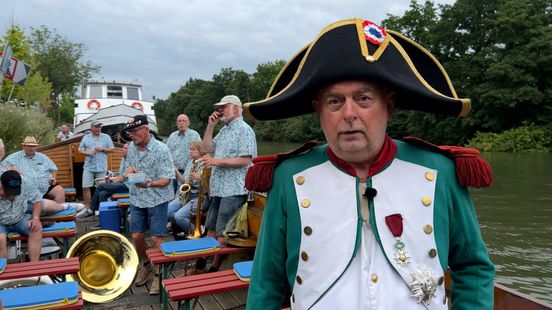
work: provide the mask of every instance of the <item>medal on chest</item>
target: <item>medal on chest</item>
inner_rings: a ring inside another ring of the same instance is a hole
[[[395,255],[394,259],[397,264],[403,267],[407,266],[410,262],[410,257],[405,248],[405,244],[401,241],[401,237],[403,232],[403,219],[401,214],[391,214],[393,215],[386,216],[385,219],[386,224],[395,238],[395,242],[394,247],[395,251]]]

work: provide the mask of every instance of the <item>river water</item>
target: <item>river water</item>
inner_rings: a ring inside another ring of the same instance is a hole
[[[496,282],[552,304],[552,154],[485,153],[481,155],[490,162],[494,172],[494,184],[487,189],[471,189],[483,236],[488,246],[491,257],[497,268]],[[259,143],[259,155],[271,154],[295,148],[298,144],[286,143]]]

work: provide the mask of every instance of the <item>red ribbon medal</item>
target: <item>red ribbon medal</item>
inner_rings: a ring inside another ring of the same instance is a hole
[[[391,214],[393,215],[386,216],[385,219],[386,224],[390,230],[396,241],[394,245],[395,251],[395,262],[401,266],[407,266],[410,262],[410,257],[404,249],[406,245],[401,241],[401,237],[403,232],[403,219],[401,214]]]

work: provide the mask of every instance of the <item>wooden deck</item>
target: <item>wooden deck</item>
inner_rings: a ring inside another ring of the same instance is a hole
[[[139,309],[161,309],[159,295],[149,295],[148,290],[152,283],[151,278],[146,285],[138,287],[133,286],[117,299],[111,302],[103,304],[96,304],[85,302],[85,309],[111,309],[116,310]],[[245,309],[245,304],[247,296],[247,289],[242,289],[230,292],[224,292],[206,296],[199,298],[199,302],[194,309],[209,310],[236,309]],[[95,215],[94,219],[90,218],[82,222],[77,222],[77,236],[81,236],[90,231],[91,226],[98,224],[99,217]],[[171,273],[173,277],[182,275],[184,266],[182,263],[178,263]],[[170,303],[171,309],[177,309],[176,303]],[[173,241],[172,236],[168,236],[166,241]],[[245,260],[249,258],[238,257],[233,259]],[[253,255],[246,252],[239,255]],[[229,262],[222,266],[232,266]],[[229,261],[233,260],[230,257]]]

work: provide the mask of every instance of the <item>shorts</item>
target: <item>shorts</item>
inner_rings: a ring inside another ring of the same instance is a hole
[[[28,235],[30,231],[29,232],[28,222],[32,217],[33,216],[29,214],[25,214],[22,219],[18,222],[14,224],[8,225],[0,225],[0,234],[6,234],[6,235],[10,232],[17,232],[24,235]]]
[[[42,200],[40,200],[41,207],[41,211],[40,215],[42,216],[46,215],[45,207],[45,203],[43,198]],[[33,203],[29,201],[28,203],[27,214],[32,215],[33,209]]]
[[[92,172],[85,170],[83,170],[82,179],[82,188],[89,188],[94,186],[94,180],[98,178],[102,178],[106,176],[107,175],[107,171],[99,172]]]
[[[161,237],[167,235],[167,229],[168,215],[167,217],[168,202],[165,202],[150,208],[140,208],[132,205],[130,208],[130,233],[136,232],[143,233],[149,230],[151,236]]]
[[[222,236],[227,224],[230,219],[236,212],[245,202],[247,198],[247,195],[233,195],[235,196],[219,197],[212,197],[212,199],[207,216],[205,226],[208,231],[216,231],[216,236]]]
[[[52,189],[53,189],[57,186],[62,186],[58,184],[54,184],[56,185],[50,185],[44,194],[43,197],[46,197]]]

